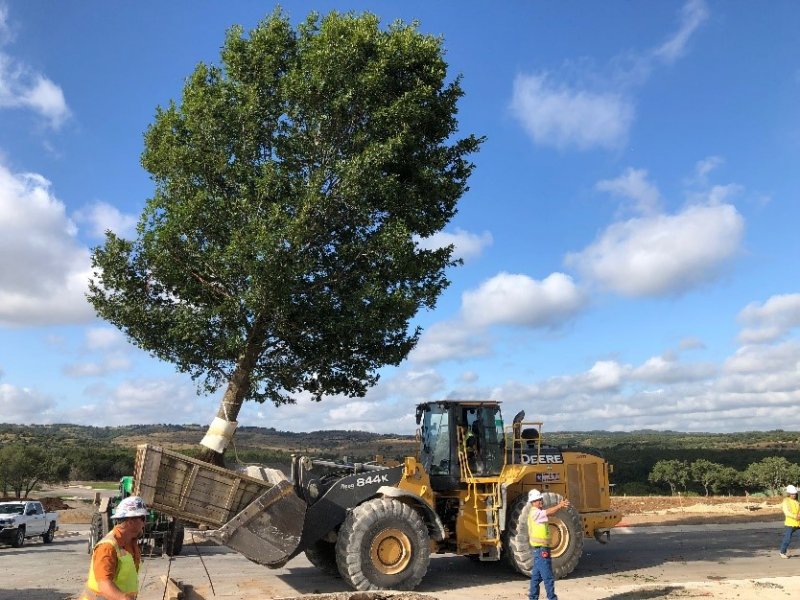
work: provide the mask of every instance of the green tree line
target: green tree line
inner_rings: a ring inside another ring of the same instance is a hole
[[[655,462],[647,480],[652,484],[669,487],[671,494],[681,491],[685,492],[702,491],[707,496],[711,493],[717,494],[752,493],[765,493],[771,495],[779,495],[787,484],[796,484],[800,479],[800,464],[793,463],[781,456],[771,456],[748,465],[743,471],[704,459],[698,459],[692,462],[672,459]]]

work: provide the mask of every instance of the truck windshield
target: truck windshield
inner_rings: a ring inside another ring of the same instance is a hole
[[[3,504],[5,505],[0,504],[0,514],[23,514],[24,508],[23,504]]]

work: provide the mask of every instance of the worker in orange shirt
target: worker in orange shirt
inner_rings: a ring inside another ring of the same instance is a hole
[[[86,585],[79,600],[135,600],[138,593],[138,573],[141,562],[141,554],[137,540],[144,530],[148,511],[141,497],[131,496],[122,500],[117,506],[112,518],[115,522],[113,529],[95,545]]]

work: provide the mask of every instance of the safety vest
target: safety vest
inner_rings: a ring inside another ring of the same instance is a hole
[[[117,558],[117,564],[113,582],[119,590],[125,593],[138,593],[138,574],[135,562],[132,554],[119,546],[112,530],[102,539],[97,543],[95,547],[105,543],[112,544],[116,552]],[[100,594],[99,585],[94,573],[94,561],[92,560],[86,585],[80,600],[104,600],[105,597]]]
[[[784,499],[782,508],[785,515],[785,526],[794,527],[800,527],[800,520],[798,520],[797,516],[800,511],[800,503],[799,501],[788,497]]]
[[[549,547],[550,543],[548,522],[541,523],[537,523],[535,519],[539,511],[532,507],[528,515],[528,528],[530,545],[536,547]]]

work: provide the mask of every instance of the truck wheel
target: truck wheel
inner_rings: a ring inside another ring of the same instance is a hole
[[[183,522],[177,520],[173,520],[163,539],[163,552],[169,556],[178,556],[182,550],[185,535]]]
[[[310,563],[328,575],[339,576],[339,572],[336,559],[336,543],[323,540],[319,540],[304,550],[305,554]]]
[[[427,571],[430,559],[429,538],[427,528],[421,516],[409,506],[393,498],[376,498],[360,505],[350,512],[340,530],[335,549],[338,569],[343,579],[355,589],[364,591],[381,589],[400,590],[412,590],[418,585]]]
[[[582,554],[583,542],[583,534],[580,516],[574,506],[561,509],[549,518],[549,528],[551,545],[552,567],[555,578],[559,579],[565,577],[574,570]],[[530,504],[527,500],[527,495],[523,494],[516,499],[509,514],[507,526],[504,535],[504,551],[506,560],[513,569],[530,578],[533,563],[527,527],[527,519],[530,509]],[[547,508],[560,502],[563,496],[545,491],[543,506]]]
[[[19,526],[16,532],[12,541],[12,546],[16,548],[22,547],[25,541],[25,526]]]
[[[108,516],[100,512],[96,512],[92,515],[92,519],[90,527],[87,553],[92,554],[95,546],[108,532]]]
[[[47,544],[51,543],[54,539],[56,527],[55,522],[51,522],[49,526],[47,531],[42,535],[43,543]]]

